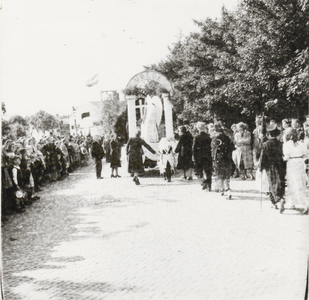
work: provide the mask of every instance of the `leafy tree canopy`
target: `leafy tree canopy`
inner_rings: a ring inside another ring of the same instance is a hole
[[[42,130],[43,132],[51,130],[57,128],[59,128],[60,125],[58,120],[52,115],[44,111],[41,110],[29,118],[29,124],[33,125],[37,130]]]
[[[169,55],[159,63],[148,67],[164,74],[173,84],[176,91],[172,99],[178,117],[182,122],[211,121],[218,117],[226,120],[228,124],[240,121],[252,122],[256,114],[264,113],[270,117],[277,120],[288,117],[297,117],[302,119],[308,112],[307,94],[308,90],[308,0],[243,0],[239,5],[236,11],[230,12],[223,7],[220,21],[209,19],[194,21],[199,30],[187,36],[181,35],[176,43],[171,46]]]

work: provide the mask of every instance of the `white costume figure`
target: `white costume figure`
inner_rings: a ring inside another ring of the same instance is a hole
[[[167,138],[162,138],[159,143],[160,160],[158,164],[160,169],[160,173],[163,174],[168,181],[171,181],[171,172],[175,170],[176,160],[172,149],[172,145],[168,142]]]
[[[287,162],[287,170],[286,174],[287,182],[287,198],[291,205],[294,206],[300,205],[300,206],[304,207],[304,212],[306,212],[308,208],[306,193],[306,178],[305,165],[304,161],[308,155],[308,151],[307,146],[303,141],[298,141],[295,143],[291,140],[290,140],[283,144],[283,150],[284,158]]]
[[[141,130],[142,134],[141,135],[145,140],[146,141],[151,143],[155,143],[159,141],[158,130],[161,121],[162,115],[162,104],[161,100],[158,96],[154,96],[152,99],[149,95],[147,95],[146,100],[147,105],[145,117],[141,125]]]

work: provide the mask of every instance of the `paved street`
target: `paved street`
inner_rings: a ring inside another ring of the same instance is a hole
[[[297,211],[287,210],[281,215],[275,210],[270,208],[269,201],[255,190],[255,182],[236,180],[231,182],[233,200],[229,201],[219,194],[203,192],[198,180],[184,181],[178,173],[169,184],[161,177],[142,177],[140,186],[135,186],[124,169],[120,169],[121,178],[111,179],[109,165],[103,164],[103,180],[96,180],[92,161],[89,166],[77,170],[64,180],[46,186],[39,199],[25,213],[13,215],[2,227],[2,250],[4,293],[6,300],[47,299],[61,300],[76,299],[136,300],[157,299],[195,300],[268,299],[304,300],[308,252],[308,215],[300,215]]]

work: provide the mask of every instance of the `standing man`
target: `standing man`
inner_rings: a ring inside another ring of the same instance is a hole
[[[202,189],[204,190],[211,191],[212,173],[212,168],[211,145],[211,140],[210,136],[206,131],[206,125],[202,122],[198,122],[197,127],[199,134],[194,138],[193,147],[193,154],[195,165],[195,173],[199,175],[203,179],[202,184]],[[205,172],[205,178],[203,177]]]
[[[94,141],[92,145],[91,154],[92,158],[95,160],[96,174],[97,179],[103,179],[103,177],[101,177],[102,167],[102,160],[104,156],[104,151],[102,146],[100,142],[100,137],[101,136],[97,135],[94,137]]]
[[[280,209],[280,213],[282,213],[284,209],[284,204],[285,184],[286,164],[283,160],[283,152],[282,143],[276,138],[280,135],[280,131],[274,122],[267,127],[267,136],[268,140],[263,143],[260,164],[260,169],[262,172],[265,168],[267,174],[269,185],[269,194],[270,200],[274,207],[274,208],[278,209],[277,205],[280,201],[281,206]]]

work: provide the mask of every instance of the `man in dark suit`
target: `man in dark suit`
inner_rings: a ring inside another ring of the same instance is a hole
[[[197,127],[199,134],[195,137],[193,145],[193,154],[195,166],[195,173],[201,177],[199,178],[203,178],[202,185],[202,189],[205,190],[211,191],[212,175],[212,168],[211,145],[211,140],[210,136],[206,131],[206,125],[202,122],[197,123]],[[204,177],[204,172],[206,176],[206,180]]]
[[[100,142],[100,136],[96,135],[94,138],[94,141],[92,145],[91,154],[92,158],[95,160],[96,174],[97,179],[103,179],[103,177],[101,177],[102,167],[102,160],[104,156],[104,151],[102,146]]]

